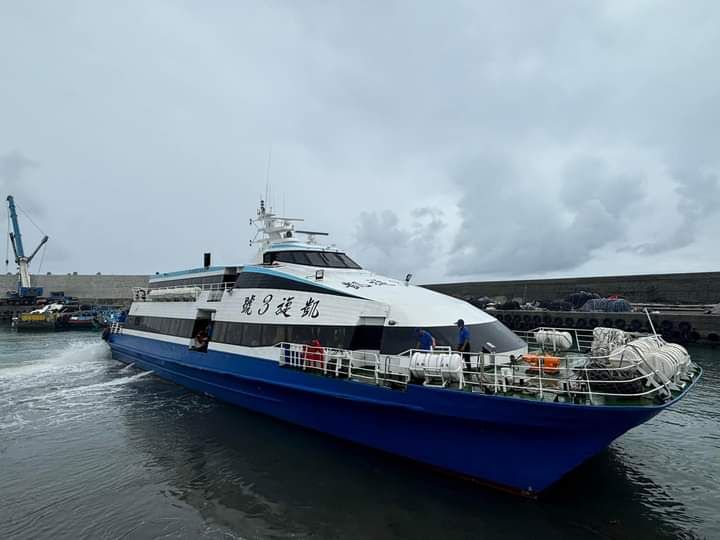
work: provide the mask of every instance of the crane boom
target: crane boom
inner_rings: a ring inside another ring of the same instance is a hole
[[[9,234],[15,256],[15,261],[18,266],[19,278],[18,289],[18,293],[21,297],[28,296],[38,296],[42,294],[42,288],[32,288],[29,270],[29,265],[39,250],[48,240],[48,236],[44,236],[40,243],[30,256],[25,255],[19,223],[15,204],[13,196],[9,195],[7,197],[10,218],[13,230]]]
[[[12,195],[8,195],[7,199],[13,231],[11,238],[16,256],[16,260],[24,257],[24,252],[21,234],[14,199]]]

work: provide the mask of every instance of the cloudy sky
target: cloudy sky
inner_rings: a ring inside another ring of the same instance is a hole
[[[181,1],[73,2],[0,0],[0,193],[15,195],[20,205],[51,238],[41,271],[95,273],[150,273],[199,265],[203,251],[213,251],[215,263],[238,264],[252,258],[250,219],[265,188],[266,168],[271,147],[271,198],[275,210],[306,219],[306,227],[330,231],[332,240],[366,266],[399,277],[411,271],[422,281],[720,270],[720,2],[623,0],[494,2]],[[22,216],[28,245],[40,240],[38,231]]]

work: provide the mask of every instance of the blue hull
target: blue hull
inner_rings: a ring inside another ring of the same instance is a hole
[[[274,362],[251,357],[212,351],[200,354],[180,345],[122,334],[112,334],[109,341],[113,358],[137,365],[193,390],[209,394],[227,402],[312,429],[515,491],[530,493],[541,492],[581,463],[605,448],[618,436],[653,417],[667,406],[590,406],[543,402],[411,385],[405,390],[394,390],[369,384],[320,376],[280,367]]]

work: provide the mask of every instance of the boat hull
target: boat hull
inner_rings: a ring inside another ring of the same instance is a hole
[[[268,360],[210,350],[206,353],[191,351],[183,345],[126,334],[109,335],[113,358],[151,370],[159,376],[233,404],[357,443],[401,456],[503,488],[533,495],[544,490],[581,463],[605,448],[618,436],[658,414],[666,406],[593,406],[546,402],[410,385],[404,390],[392,389],[359,382],[320,376],[281,366]]]

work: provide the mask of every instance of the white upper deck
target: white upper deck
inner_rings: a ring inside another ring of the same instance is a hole
[[[316,236],[328,236],[324,232],[296,230],[295,224],[303,220],[296,218],[284,218],[272,213],[261,200],[256,219],[257,235],[251,244],[259,246],[254,265],[245,267],[244,271],[270,273],[379,303],[384,305],[389,320],[400,326],[451,326],[460,318],[467,324],[480,324],[496,321],[493,317],[464,301],[363,269],[342,251],[333,246],[327,246],[316,243]],[[299,240],[298,233],[307,236],[306,242]],[[298,259],[302,259],[303,264],[298,264]]]
[[[466,324],[478,324],[496,321],[495,319],[481,310],[464,301],[417,286],[412,285],[362,269],[338,268],[323,268],[274,261],[271,265],[255,265],[245,267],[244,271],[264,273],[287,278],[379,303],[386,306],[387,319],[400,326],[451,326],[459,319],[463,319]],[[322,270],[322,276],[319,280],[316,272]]]

